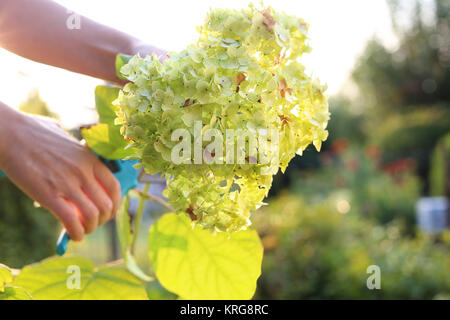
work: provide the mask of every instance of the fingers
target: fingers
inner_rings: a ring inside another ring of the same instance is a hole
[[[100,213],[99,210],[90,199],[87,194],[80,190],[79,192],[76,192],[70,196],[68,200],[74,204],[77,210],[85,229],[85,233],[88,234],[92,233],[97,227],[99,222],[99,217]]]
[[[7,146],[11,149],[18,152],[8,152],[8,159],[1,160],[11,180],[31,198],[40,203],[57,217],[62,223],[73,240],[81,240],[85,233],[91,233],[100,225],[106,222],[119,207],[120,203],[120,187],[113,175],[95,156],[87,147],[83,147],[76,139],[66,133],[54,123],[37,118],[27,116],[15,124],[16,128],[13,142]],[[32,159],[32,165],[20,165],[23,159]],[[30,141],[29,136],[40,138]]]
[[[71,238],[75,240],[81,240],[84,234],[89,234],[95,231],[95,229],[108,221],[118,209],[120,205],[121,196],[120,185],[109,169],[100,162],[94,164],[94,173],[83,175],[80,187],[66,193],[66,200],[58,201],[58,206],[55,210],[56,215],[60,218]],[[63,222],[63,215],[67,222]],[[66,210],[64,213],[57,210]]]
[[[91,181],[85,185],[85,192],[89,197],[91,201],[95,204],[99,212],[98,226],[101,226],[110,219],[111,219],[114,212],[113,209],[113,202],[109,196],[100,184],[95,178],[95,181]]]
[[[119,209],[121,200],[121,189],[120,184],[109,169],[99,161],[94,167],[94,174],[98,182],[106,192],[112,202],[113,206],[112,211],[114,215]]]
[[[113,213],[113,202],[100,184],[93,178],[89,181],[84,183],[83,187],[72,192],[66,199],[59,197],[54,200],[47,208],[61,221],[68,233],[71,239],[77,241],[81,241],[84,234],[90,234],[98,227],[102,225],[112,217]]]
[[[77,241],[82,241],[85,230],[77,213],[76,208],[64,199],[59,197],[55,197],[53,201],[49,203],[48,208],[61,222],[68,233],[71,239]]]

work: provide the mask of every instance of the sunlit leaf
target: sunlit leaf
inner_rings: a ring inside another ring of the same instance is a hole
[[[125,150],[125,149],[130,142],[124,139],[124,137],[120,133],[120,128],[106,124],[99,124],[90,127],[81,129],[81,133],[86,142],[90,149],[91,149],[103,157],[109,159],[123,159],[133,154],[133,150],[129,149]]]
[[[14,281],[14,285],[25,288],[35,299],[44,299],[57,300],[62,299],[77,300],[81,299],[90,300],[117,300],[135,299],[140,300],[147,299],[146,291],[142,283],[121,265],[94,268],[93,264],[85,258],[68,257],[66,258],[51,258],[24,268]],[[76,278],[79,274],[79,288],[77,288]]]
[[[99,122],[111,125],[114,125],[114,121],[116,117],[115,108],[112,103],[117,97],[120,90],[120,88],[100,85],[95,88],[95,97],[96,109],[98,113],[99,117]]]
[[[0,264],[0,292],[4,292],[4,286],[12,282],[13,278],[11,271],[8,267],[2,264]]]
[[[192,227],[189,219],[184,215],[166,214],[155,224],[150,228],[149,239],[149,256],[159,282],[168,290],[185,299],[251,299],[256,289],[256,282],[260,274],[263,251],[257,232],[250,230],[236,232],[231,234],[221,233],[213,234],[209,231],[203,229],[199,226]]]
[[[32,297],[25,289],[20,287],[6,286],[4,292],[0,292],[0,300],[30,300],[33,298]]]
[[[128,211],[129,207],[129,203],[130,199],[128,195],[122,199],[121,207],[117,215],[116,221],[117,231],[123,258],[126,266],[129,271],[134,275],[143,281],[150,281],[153,279],[150,277],[141,270],[131,252],[131,247],[134,238],[136,234],[131,228],[131,217]]]
[[[128,249],[132,242],[131,223],[131,218],[128,212],[130,199],[128,195],[122,199],[121,206],[117,214],[116,221],[116,227],[122,253],[123,256],[125,257]]]

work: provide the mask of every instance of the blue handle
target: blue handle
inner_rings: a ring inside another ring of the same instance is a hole
[[[6,174],[2,171],[0,169],[0,178],[5,178],[6,176]]]
[[[133,166],[139,161],[133,160],[110,160],[99,157],[99,158],[113,173],[116,178],[119,182],[121,186],[121,193],[123,198],[131,189],[137,188],[138,183],[138,171]],[[65,254],[70,238],[65,229],[61,233],[56,245],[56,250],[57,254],[61,256]]]
[[[57,241],[56,250],[57,254],[60,256],[64,255],[67,250],[68,243],[70,239],[69,235],[67,234],[66,230],[63,230],[60,235]]]

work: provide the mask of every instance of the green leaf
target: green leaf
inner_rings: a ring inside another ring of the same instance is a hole
[[[128,63],[128,62],[132,57],[133,56],[122,54],[118,54],[116,57],[115,65],[116,71],[116,75],[121,79],[125,79],[121,74],[121,72],[120,71],[123,66]]]
[[[13,277],[11,271],[6,265],[0,264],[0,292],[4,292],[5,290],[5,285],[10,283],[13,281]]]
[[[95,88],[95,99],[96,107],[99,117],[99,122],[111,125],[114,125],[114,121],[116,117],[115,108],[112,103],[118,96],[120,88],[100,85]]]
[[[123,257],[126,258],[126,253],[131,244],[133,240],[133,236],[131,232],[131,218],[128,211],[129,207],[130,197],[131,196],[127,195],[122,199],[120,208],[117,214],[116,221],[116,228],[118,236]]]
[[[153,281],[155,279],[148,275],[140,268],[135,259],[133,254],[129,251],[126,251],[124,258],[125,264],[129,272],[130,272],[135,276],[142,281],[147,282]]]
[[[147,283],[146,288],[147,294],[150,300],[176,300],[178,297],[174,294],[166,290],[157,280]]]
[[[214,234],[197,226],[193,227],[189,219],[184,215],[177,215],[172,213],[164,216],[150,228],[149,239],[149,256],[159,282],[168,290],[185,299],[251,299],[256,289],[256,282],[261,272],[263,249],[258,236],[256,232],[251,230],[236,232],[231,234],[218,232]]]
[[[32,300],[31,296],[24,288],[11,286],[6,286],[4,292],[0,292],[0,300]]]
[[[0,264],[0,300],[28,300],[32,299],[29,293],[23,288],[10,285],[13,281],[13,276],[10,268],[5,265]]]
[[[150,277],[141,270],[131,252],[131,247],[135,237],[137,233],[131,230],[130,215],[128,211],[130,198],[127,194],[122,200],[121,206],[119,210],[117,215],[116,222],[117,232],[124,261],[127,268],[131,273],[143,281],[149,282],[154,279]]]
[[[81,129],[81,133],[90,149],[91,149],[103,157],[109,159],[123,159],[134,154],[133,150],[131,148],[126,150],[125,149],[129,144],[130,142],[124,139],[120,132],[119,128],[115,126],[111,126],[107,124],[99,124],[90,127]]]
[[[142,283],[121,265],[111,266],[106,266],[97,268],[88,260],[84,258],[70,257],[63,258],[50,258],[36,264],[25,267],[16,279],[13,284],[24,288],[32,295],[34,299],[41,299],[60,300],[64,299],[75,300],[114,300],[118,299],[123,300],[128,299],[143,300],[147,299],[146,290]],[[74,278],[77,274],[73,268],[79,268],[79,288],[77,288]]]

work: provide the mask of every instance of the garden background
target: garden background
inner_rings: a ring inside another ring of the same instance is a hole
[[[450,299],[450,232],[448,228],[431,232],[420,227],[416,214],[416,204],[421,197],[438,196],[450,198],[450,0],[386,1],[350,1],[337,5],[335,1],[317,1],[303,1],[293,9],[288,2],[265,1],[277,9],[284,9],[311,22],[312,53],[305,63],[322,80],[329,83],[331,119],[329,126],[330,135],[320,154],[311,147],[300,157],[295,158],[284,175],[277,175],[267,205],[253,215],[254,224],[260,235],[265,249],[262,272],[255,299]],[[45,66],[36,66],[1,50],[0,59],[5,62],[6,74],[0,82],[6,94],[5,102],[24,111],[60,118],[63,124],[76,135],[78,125],[95,122],[93,91],[98,81]],[[7,180],[0,180],[0,261],[16,269],[55,254],[55,243],[61,228],[53,216],[38,207]],[[189,25],[199,25],[208,7],[243,6],[242,2],[201,1],[175,13],[150,5],[151,16],[161,15],[160,20],[152,23],[166,23],[169,35]],[[69,251],[89,258],[97,264],[118,258],[118,252],[113,223],[109,223],[79,244],[70,244]],[[156,29],[143,20],[133,18],[136,27],[127,31],[162,44],[172,50],[180,49],[191,41],[188,34],[182,41],[164,35],[164,28]],[[368,290],[366,268],[376,264],[382,269],[381,290]],[[96,13],[106,1],[81,1],[76,10],[89,16],[85,10],[88,3],[93,5],[91,17],[102,20]],[[146,228],[162,213],[158,205],[148,205],[145,222],[142,227]],[[148,288],[152,298],[171,298],[170,294],[156,284]],[[143,236],[137,255],[141,264],[148,268],[146,242]],[[122,28],[107,19],[113,19],[116,3],[112,2],[111,15],[103,17],[105,23]],[[160,193],[162,186],[156,183],[152,185],[153,192]],[[123,15],[136,13],[131,9],[121,11]],[[70,1],[57,1],[70,7]],[[173,0],[163,6],[174,5]]]

